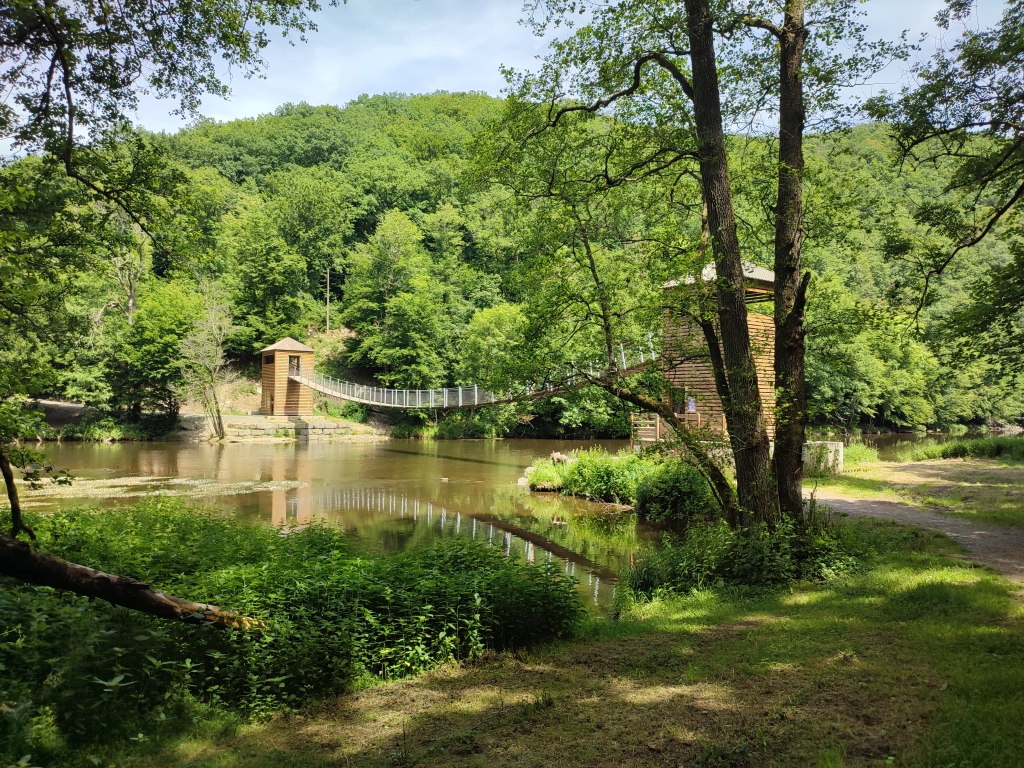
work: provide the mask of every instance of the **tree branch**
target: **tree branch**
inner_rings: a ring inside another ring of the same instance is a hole
[[[34,551],[29,544],[0,536],[0,573],[26,582],[72,592],[82,596],[104,600],[112,604],[167,619],[189,623],[208,624],[221,628],[252,630],[263,628],[263,622],[227,611],[212,605],[194,602],[171,596],[133,579],[103,572]]]

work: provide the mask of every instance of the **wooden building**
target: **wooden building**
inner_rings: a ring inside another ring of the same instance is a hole
[[[675,389],[673,400],[674,410],[687,422],[697,426],[708,426],[716,431],[725,432],[724,410],[716,389],[708,348],[701,328],[681,311],[668,311],[663,318],[663,358],[668,366],[667,377]],[[748,324],[763,409],[769,437],[774,439],[774,321],[771,315],[759,313],[752,306],[748,310]],[[754,305],[773,299],[774,273],[745,262],[744,269],[747,305]],[[667,284],[662,288],[669,296],[668,306],[683,306],[687,299],[681,295],[673,302],[671,293],[712,289],[716,275],[714,265],[710,265],[702,273],[699,285],[693,275]]]
[[[261,350],[262,368],[262,395],[260,413],[264,415],[279,416],[308,416],[313,414],[313,390],[289,378],[289,371],[312,375],[314,365],[314,349],[288,337]]]

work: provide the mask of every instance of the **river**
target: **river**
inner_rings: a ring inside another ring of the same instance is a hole
[[[531,493],[516,482],[534,458],[597,444],[580,441],[523,440],[393,441],[368,443],[331,442],[195,444],[170,442],[106,444],[72,443],[46,445],[46,455],[59,468],[68,470],[77,480],[69,487],[26,494],[26,506],[36,511],[78,505],[114,507],[147,495],[164,494],[216,504],[242,517],[282,526],[296,526],[319,518],[345,527],[358,548],[375,554],[426,546],[444,537],[463,536],[501,547],[511,556],[535,563],[550,562],[575,576],[584,602],[600,613],[612,603],[617,576],[637,549],[658,539],[657,532],[636,523],[634,514],[610,512],[605,505],[551,494]],[[617,451],[625,442],[603,441],[607,449]]]

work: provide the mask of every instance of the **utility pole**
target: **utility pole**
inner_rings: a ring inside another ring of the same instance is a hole
[[[330,266],[328,265],[326,272],[326,332],[330,332]]]

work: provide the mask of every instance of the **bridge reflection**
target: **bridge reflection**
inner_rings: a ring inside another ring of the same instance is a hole
[[[580,588],[594,604],[611,604],[618,576],[613,570],[578,553],[543,535],[494,514],[467,509],[452,509],[448,505],[408,496],[381,488],[366,487],[318,492],[310,484],[296,489],[270,492],[269,508],[272,525],[286,527],[303,526],[318,518],[345,523],[346,512],[359,513],[359,518],[365,520],[366,514],[419,530],[419,535],[405,537],[427,541],[453,536],[460,536],[500,547],[507,556],[520,558],[531,564],[543,562],[559,566],[578,581]],[[356,523],[350,526],[358,536],[365,525]],[[298,477],[308,483],[312,478]],[[406,548],[404,542],[395,548]]]

